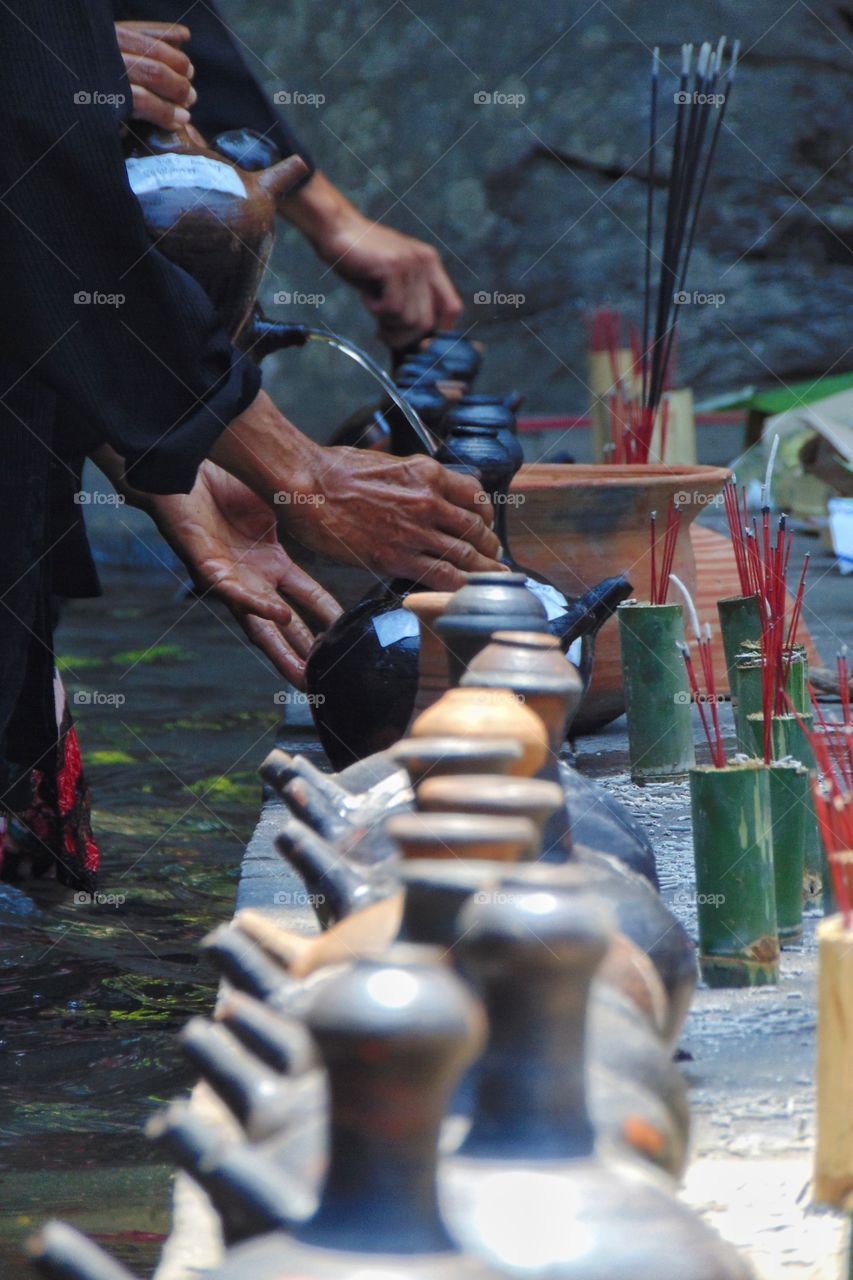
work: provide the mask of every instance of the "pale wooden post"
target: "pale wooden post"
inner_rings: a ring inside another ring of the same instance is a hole
[[[820,922],[817,931],[819,947],[817,1090],[817,1142],[815,1160],[814,1197],[817,1202],[849,1211],[853,1206],[853,928],[845,928],[842,915],[834,915]]]

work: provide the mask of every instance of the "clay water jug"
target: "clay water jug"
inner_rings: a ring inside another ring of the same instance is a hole
[[[317,639],[307,662],[306,680],[319,737],[334,767],[339,769],[370,753],[382,751],[403,735],[413,708],[417,689],[420,630],[413,615],[404,609],[403,601],[416,585],[398,580],[375,588]],[[535,629],[548,629],[559,638],[564,652],[574,659],[586,684],[590,678],[595,633],[632,589],[624,578],[608,579],[572,601],[539,576],[524,572],[523,585],[536,596],[541,607]],[[521,461],[520,451],[511,456],[494,426],[460,426],[445,442],[437,457],[447,465],[477,472],[494,503],[496,530],[506,550],[506,507],[511,479]],[[451,681],[463,655],[471,651],[471,642],[458,621],[451,630],[441,632],[452,658]],[[493,629],[518,627],[517,619],[502,617]],[[508,553],[503,557],[510,571],[515,567]],[[476,584],[484,586],[483,575],[472,575]],[[482,648],[489,635],[481,628]]]
[[[446,375],[470,384],[474,381],[482,365],[482,352],[479,344],[466,337],[461,331],[444,330],[436,333],[430,338],[418,342],[407,348],[398,350],[395,354],[395,361],[398,365],[413,360],[439,366]]]
[[[458,955],[483,991],[490,1022],[490,1041],[477,1069],[475,1107],[470,1129],[457,1152],[443,1159],[441,1173],[442,1206],[452,1231],[466,1248],[516,1275],[563,1280],[681,1280],[744,1280],[752,1274],[736,1253],[662,1187],[629,1165],[600,1157],[587,1105],[585,1078],[586,1012],[592,979],[607,947],[606,928],[592,903],[578,895],[533,893],[469,904],[460,917]]]
[[[256,297],[273,245],[277,201],[306,173],[305,161],[293,155],[255,173],[239,166],[228,154],[242,154],[250,164],[265,158],[265,150],[252,152],[247,145],[235,150],[235,135],[222,135],[222,150],[208,143],[191,124],[169,133],[138,123],[125,130],[125,154],[129,182],[141,206],[146,226],[160,251],[201,283],[233,341],[250,347],[253,340]],[[247,131],[239,131],[238,138],[246,139]]]
[[[443,344],[443,334],[436,334],[426,349],[396,353],[393,379],[421,418],[439,439],[443,436],[446,416],[452,400],[458,400],[479,366],[479,352],[465,341]],[[328,443],[378,450],[406,456],[414,452],[423,452],[423,443],[414,437],[407,423],[386,395],[378,401],[359,408],[333,432]],[[441,356],[448,350],[447,363]]]
[[[486,1280],[501,1272],[460,1254],[439,1213],[435,1173],[439,1132],[453,1085],[482,1042],[484,1023],[478,1003],[430,949],[399,946],[379,960],[359,961],[326,983],[313,1001],[307,1021],[326,1067],[330,1091],[329,1165],[316,1214],[287,1233],[275,1233],[235,1248],[212,1274],[218,1280],[283,1280],[297,1275],[305,1280],[345,1280],[360,1272],[380,1280]]]

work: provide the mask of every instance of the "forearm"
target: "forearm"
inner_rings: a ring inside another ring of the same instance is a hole
[[[325,175],[318,169],[302,187],[295,192],[284,196],[279,203],[279,212],[307,238],[322,256],[323,246],[334,238],[346,223],[364,218],[359,211]]]
[[[322,464],[322,448],[302,433],[280,412],[267,394],[261,391],[253,402],[217,439],[210,453],[210,459],[245,484],[271,507],[281,505],[277,495],[298,493],[306,497],[314,493]]]

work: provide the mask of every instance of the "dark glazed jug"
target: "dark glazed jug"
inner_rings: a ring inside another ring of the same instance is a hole
[[[399,580],[380,586],[342,616],[316,642],[307,662],[306,681],[319,738],[335,769],[341,769],[367,755],[387,749],[403,735],[413,711],[417,686],[420,634],[416,618],[402,606],[402,599],[417,586]],[[485,612],[493,617],[471,619],[471,629],[461,616],[444,632],[444,617],[437,623],[459,676],[467,658],[485,645],[494,629],[550,630],[579,668],[585,688],[590,680],[595,634],[622,600],[629,596],[632,588],[625,578],[608,578],[577,599],[569,600],[550,583],[521,569],[521,579],[508,578],[506,586],[521,586],[524,598],[504,612],[493,606],[488,589],[483,596]],[[437,455],[444,464],[478,473],[495,509],[495,529],[506,548],[506,504],[510,482],[522,458],[516,441],[513,454],[499,438],[498,426],[458,426]],[[501,591],[500,575],[472,575],[472,584]],[[483,613],[466,588],[465,613]],[[456,612],[455,596],[448,607],[448,616]],[[509,569],[518,569],[507,554],[504,559]],[[519,611],[532,620],[531,626],[520,620]]]
[[[397,945],[378,960],[362,960],[325,983],[312,1002],[306,1020],[320,1051],[329,1078],[331,1117],[329,1166],[319,1206],[311,1220],[294,1228],[294,1237],[276,1233],[237,1248],[213,1274],[217,1280],[338,1280],[361,1274],[374,1280],[487,1280],[501,1273],[460,1255],[439,1214],[435,1175],[439,1132],[454,1083],[482,1042],[484,1023],[480,1006],[431,949]]]
[[[490,895],[465,907],[460,919],[457,956],[484,992],[491,1030],[488,1048],[476,1071],[476,1099],[471,1127],[458,1153],[443,1160],[440,1177],[442,1205],[452,1231],[468,1250],[517,1275],[554,1280],[691,1280],[745,1280],[752,1273],[733,1251],[686,1208],[652,1182],[598,1156],[586,1099],[585,1072],[587,1007],[592,979],[606,951],[607,934],[593,901],[580,895],[522,892]]]
[[[255,173],[239,167],[229,156],[239,154],[252,164],[264,161],[265,148],[250,148],[248,130],[222,136],[222,151],[214,150],[192,126],[168,133],[137,124],[126,132],[125,155],[130,184],[142,208],[145,224],[159,251],[189,273],[202,285],[233,341],[251,346],[256,296],[273,245],[276,203],[306,172],[305,162],[295,154]]]

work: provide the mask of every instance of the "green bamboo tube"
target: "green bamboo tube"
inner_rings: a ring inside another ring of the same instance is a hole
[[[809,779],[816,771],[816,760],[808,739],[795,715],[790,715],[774,716],[771,732],[772,757],[774,761],[788,757],[802,764],[809,774],[804,836],[803,902],[817,905],[829,881],[828,871]],[[751,741],[748,753],[764,757],[764,720],[763,713],[749,715],[747,723]],[[801,712],[799,718],[810,730],[813,717],[811,712]]]
[[[773,853],[770,835],[770,803],[768,770],[758,760],[720,768],[701,766],[689,770],[700,947],[700,964],[704,980],[710,987],[741,987],[774,984],[778,981],[779,940],[777,930]]]
[[[806,833],[808,820],[813,812],[810,783],[808,770],[793,760],[785,763],[775,762],[769,767],[769,786],[778,933],[781,943],[796,941],[802,937],[802,918]]]
[[[763,662],[759,645],[747,641],[735,661],[735,679],[732,691],[735,726],[739,750],[751,755],[753,748],[753,737],[748,721],[749,716],[763,712],[762,681]],[[809,704],[806,683],[807,664],[804,647],[795,646],[786,688],[794,707],[800,712],[809,711]]]
[[[736,694],[735,684],[737,659],[747,642],[760,643],[761,630],[757,595],[728,597],[717,602],[717,607],[728,675],[729,686],[733,702]]]
[[[631,777],[636,784],[684,779],[695,760],[691,714],[691,696],[684,662],[677,645],[684,642],[683,611],[679,604],[653,605],[628,601],[618,607],[624,688],[627,715]]]

